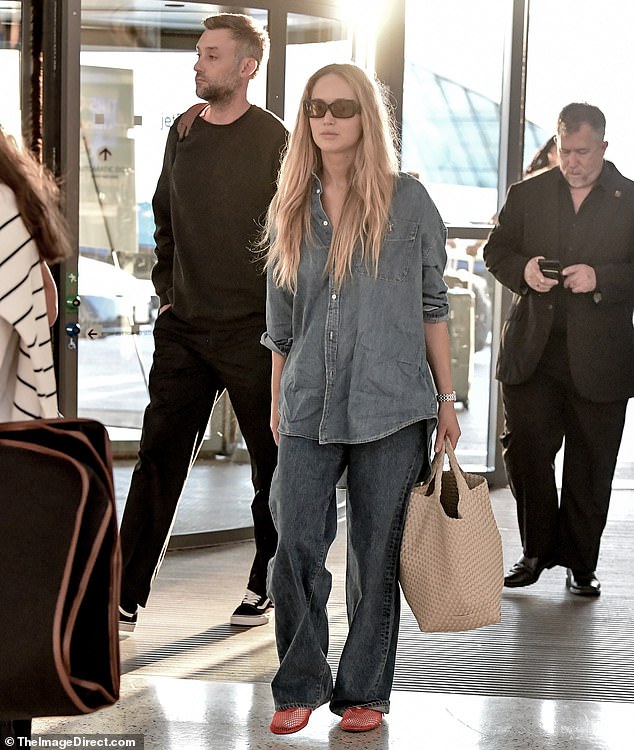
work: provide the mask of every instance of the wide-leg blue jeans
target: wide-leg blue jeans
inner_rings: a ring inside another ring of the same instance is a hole
[[[411,488],[428,463],[428,422],[422,420],[382,439],[362,444],[323,444],[305,438],[280,435],[278,462],[271,489],[271,510],[278,533],[278,549],[269,566],[269,594],[275,604],[275,628],[280,667],[271,684],[276,710],[298,707],[316,708],[329,700],[331,711],[340,715],[350,706],[365,706],[388,713],[395,662],[400,613],[400,591],[398,583],[399,555],[405,511]],[[326,606],[331,588],[331,575],[325,566],[326,557],[337,531],[336,483],[347,466],[347,543],[346,598],[349,629],[334,683],[327,659],[329,636]]]

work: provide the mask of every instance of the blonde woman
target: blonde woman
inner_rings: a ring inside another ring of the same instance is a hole
[[[276,606],[276,635],[280,666],[271,686],[276,709],[270,728],[276,735],[296,732],[307,724],[312,710],[327,702],[346,731],[366,731],[378,727],[389,707],[399,624],[398,558],[406,503],[413,483],[428,471],[431,434],[436,427],[436,451],[446,435],[455,447],[460,433],[454,409],[447,326],[448,308],[444,278],[446,228],[421,182],[398,171],[388,112],[378,84],[361,69],[351,64],[333,64],[320,69],[307,81],[296,125],[282,166],[277,193],[268,212],[265,240],[269,242],[267,328],[263,341],[273,352],[271,428],[279,447],[279,462],[271,492],[271,506],[280,539],[269,573],[269,592]],[[347,467],[347,559],[346,584],[349,630],[334,684],[326,656],[328,649],[327,603],[332,581],[324,561],[337,530],[336,483]]]

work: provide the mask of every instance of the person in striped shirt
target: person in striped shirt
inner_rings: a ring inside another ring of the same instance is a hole
[[[57,293],[49,266],[70,255],[71,247],[65,220],[59,206],[59,188],[53,177],[27,149],[21,149],[12,137],[0,130],[0,421],[15,421],[43,417],[57,417],[57,399],[50,330],[57,315]]]
[[[50,329],[57,316],[57,291],[48,264],[58,262],[70,253],[71,245],[66,223],[59,207],[59,189],[54,179],[28,150],[19,148],[15,140],[0,129],[0,421],[20,421],[33,418],[57,416],[57,399]],[[27,719],[0,721],[0,746],[7,746],[31,735],[31,721]]]

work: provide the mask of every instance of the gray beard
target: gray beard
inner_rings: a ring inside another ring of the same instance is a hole
[[[210,104],[224,104],[230,102],[235,93],[234,89],[227,86],[213,86],[207,85],[197,94],[201,99],[205,100]]]

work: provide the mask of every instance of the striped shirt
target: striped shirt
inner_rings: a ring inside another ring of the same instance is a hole
[[[50,332],[48,324],[45,294],[38,250],[19,213],[13,191],[6,184],[0,183],[0,421],[17,421],[34,418],[52,418],[58,416],[57,399]]]

